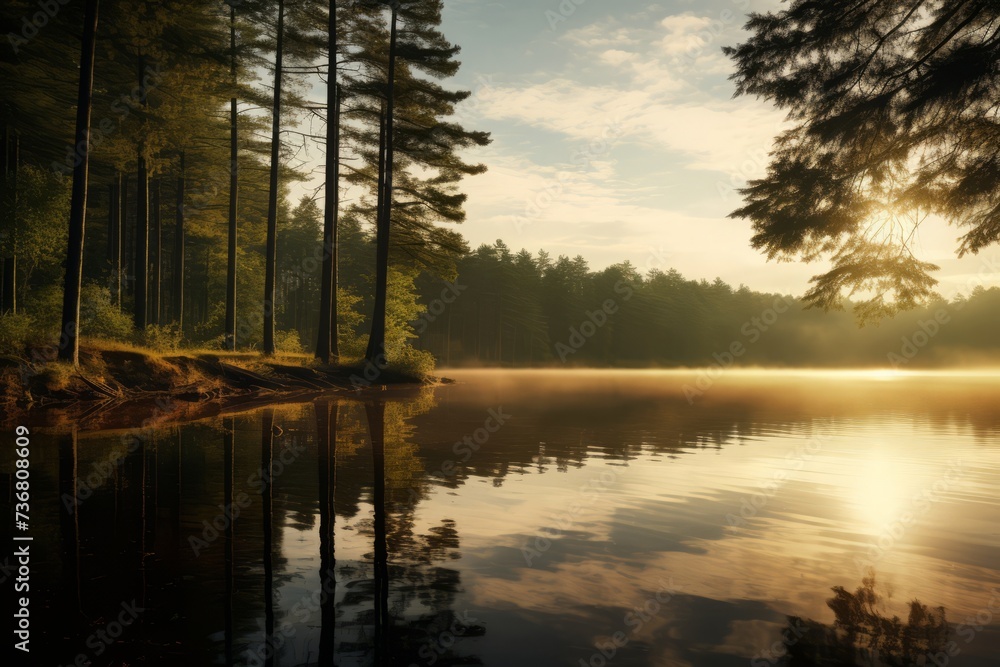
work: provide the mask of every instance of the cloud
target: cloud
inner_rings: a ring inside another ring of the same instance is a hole
[[[473,124],[493,129],[497,140],[485,155],[479,150],[474,158],[489,165],[489,172],[466,181],[468,223],[463,230],[473,245],[502,237],[513,247],[544,248],[553,254],[584,255],[597,268],[629,258],[643,270],[650,268],[644,258],[661,256],[661,247],[670,245],[671,265],[690,277],[722,278],[734,284],[748,281],[747,276],[768,276],[752,284],[767,289],[789,281],[804,286],[816,267],[767,265],[749,246],[750,227],[726,218],[736,200],[723,201],[708,183],[717,181],[729,188],[761,173],[782,115],[756,100],[731,100],[731,86],[720,80],[731,66],[709,42],[713,18],[690,14],[664,16],[665,10],[646,9],[639,16],[608,18],[567,32],[556,41],[568,50],[567,67],[526,75],[519,81],[495,80],[477,90]],[[696,195],[685,185],[700,180]]]
[[[631,79],[623,85],[585,83],[562,78],[519,87],[496,87],[483,92],[482,107],[487,117],[496,120],[510,120],[560,134],[564,139],[590,141],[606,136],[610,130],[618,133],[620,140],[655,146],[674,153],[671,159],[678,160],[688,169],[717,171],[727,174],[739,171],[748,157],[768,150],[774,137],[781,129],[782,114],[754,100],[717,100],[705,95],[690,96],[682,84],[655,70],[637,71],[637,67],[632,70]],[[615,54],[607,57],[632,64],[626,55]]]
[[[583,27],[567,31],[561,39],[565,42],[594,50],[603,48],[614,47],[636,46],[643,41],[642,36],[633,28],[624,27],[613,16]]]
[[[711,38],[710,27],[713,19],[685,14],[669,16],[663,19],[659,24],[667,31],[657,44],[661,52],[669,56],[680,56],[692,50],[704,48]]]
[[[633,53],[619,49],[608,49],[600,54],[601,61],[614,66],[620,66],[627,63],[634,62],[638,57],[636,53]]]
[[[526,157],[494,149],[481,159],[491,166],[487,173],[465,180],[462,189],[470,195],[467,206],[468,220],[461,230],[473,246],[503,238],[512,248],[545,249],[553,255],[583,255],[595,269],[628,259],[641,270],[675,268],[687,277],[712,279],[718,275],[734,286],[744,282],[758,289],[788,292],[787,284],[805,285],[818,267],[796,263],[770,264],[749,248],[750,226],[724,217],[728,207],[720,202],[716,206],[718,213],[695,214],[678,211],[684,193],[666,183],[657,191],[668,195],[652,200],[646,186],[622,175],[614,156],[617,146],[612,144],[609,154],[585,166],[573,164],[568,155],[553,156],[560,164],[540,165]]]
[[[665,9],[648,7],[631,17],[609,17],[567,32],[559,41],[568,45],[573,65],[560,72],[539,74],[524,81],[491,87],[477,93],[477,102],[486,120],[510,121],[555,134],[553,141],[591,141],[602,136],[610,125],[617,128],[620,140],[664,151],[664,160],[689,170],[714,171],[744,179],[761,175],[764,161],[753,169],[745,168],[749,157],[768,153],[773,138],[781,131],[783,114],[764,103],[746,98],[731,100],[732,86],[719,80],[733,68],[720,51],[719,44],[738,35],[740,19],[730,8],[708,17],[689,13],[664,16]]]

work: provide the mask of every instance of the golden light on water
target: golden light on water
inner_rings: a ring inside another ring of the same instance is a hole
[[[853,509],[859,520],[859,528],[862,532],[869,528],[874,535],[883,532],[905,512],[907,499],[910,491],[906,476],[895,457],[881,451],[873,451],[857,461],[857,466],[852,477],[852,483],[848,485],[849,492],[844,499],[852,505]]]
[[[895,369],[877,369],[875,370],[868,371],[864,373],[872,379],[886,381],[898,379],[904,377],[904,373]]]

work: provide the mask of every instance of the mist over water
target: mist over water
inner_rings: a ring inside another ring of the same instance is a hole
[[[346,665],[712,665],[815,664],[817,655],[865,654],[865,631],[848,647],[832,628],[870,591],[896,645],[878,644],[883,665],[932,655],[956,665],[991,665],[1000,653],[1000,461],[998,451],[1000,377],[986,373],[618,371],[446,371],[457,383],[414,391],[386,391],[363,402],[341,395],[141,432],[142,447],[128,447],[121,432],[38,432],[33,450],[35,544],[45,561],[37,570],[38,648],[52,664],[70,664],[81,652],[97,664],[159,664],[172,657],[204,655],[203,664]],[[114,628],[124,605],[143,609]],[[911,615],[914,599],[928,609],[924,618]]]

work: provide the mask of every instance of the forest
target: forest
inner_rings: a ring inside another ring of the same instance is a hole
[[[429,359],[407,346],[406,320],[416,317],[412,277],[420,272],[454,278],[455,261],[466,248],[460,236],[439,223],[463,221],[465,196],[456,187],[461,178],[486,168],[463,160],[462,150],[489,143],[488,133],[467,130],[448,119],[469,92],[451,90],[438,82],[457,72],[459,49],[440,34],[441,2],[344,3],[298,0],[220,4],[186,0],[162,3],[90,0],[83,5],[5,3],[0,22],[7,37],[0,52],[1,122],[3,128],[2,337],[4,352],[24,352],[27,346],[57,345],[59,359],[76,364],[80,338],[125,340],[154,349],[190,346],[275,353],[310,350],[324,362],[361,357],[426,367]],[[288,203],[293,184],[306,180],[317,154],[324,156],[323,185],[296,205]],[[371,249],[367,266],[341,248],[341,236],[360,235]]]
[[[500,240],[493,246],[484,245],[458,260],[458,281],[450,283],[423,276],[417,281],[424,310],[413,325],[417,338],[414,344],[449,365],[647,367],[705,366],[828,367],[889,367],[900,369],[950,365],[995,364],[1000,355],[995,335],[1000,309],[1000,288],[986,287],[984,275],[971,275],[955,294],[937,294],[922,306],[866,326],[859,326],[851,300],[843,299],[837,310],[824,311],[802,297],[757,292],[744,285],[734,287],[717,278],[713,281],[686,279],[674,269],[642,269],[626,261],[594,272],[582,256],[552,258],[546,253],[513,252]]]

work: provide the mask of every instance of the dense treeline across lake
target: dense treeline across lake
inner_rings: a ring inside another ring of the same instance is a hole
[[[890,366],[900,369],[1000,361],[1000,346],[993,334],[1000,323],[1000,288],[983,288],[980,277],[971,276],[968,284],[950,298],[937,297],[924,306],[861,328],[846,299],[842,311],[811,308],[801,297],[757,292],[746,286],[733,287],[722,281],[689,280],[670,268],[643,270],[626,261],[594,272],[582,256],[551,258],[547,253],[513,252],[499,240],[494,246],[483,245],[459,261],[457,282],[449,283],[428,279],[420,282],[423,303],[429,308],[415,323],[419,346],[446,363],[515,366],[555,365],[628,366],[711,366],[748,365],[813,367]]]

